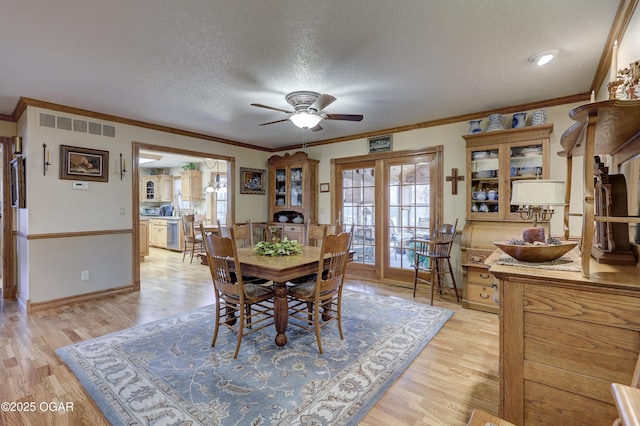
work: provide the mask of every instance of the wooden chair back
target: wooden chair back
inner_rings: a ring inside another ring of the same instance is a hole
[[[338,292],[341,292],[349,256],[349,249],[351,238],[349,233],[344,232],[342,233],[329,235],[325,234],[322,239],[321,252],[315,291],[316,301],[320,301],[329,299]],[[324,267],[322,260],[329,257],[329,267]]]
[[[188,214],[190,215],[183,215],[182,217],[183,231],[185,242],[191,243],[195,243],[195,224],[194,215]]]
[[[214,288],[217,300],[226,296],[239,298],[239,304],[244,303],[244,296],[242,277],[240,271],[240,264],[237,259],[237,251],[235,241],[231,238],[222,238],[212,234],[205,234],[203,237],[208,264],[211,274]],[[229,266],[229,258],[234,259],[236,271],[235,273],[231,272]]]
[[[243,224],[237,224],[230,226],[230,236],[234,239],[237,246],[243,248],[250,247],[254,247],[253,232],[253,227],[250,220]]]
[[[306,245],[313,246],[320,246],[324,235],[336,235],[336,225],[316,224],[311,224],[307,226]]]

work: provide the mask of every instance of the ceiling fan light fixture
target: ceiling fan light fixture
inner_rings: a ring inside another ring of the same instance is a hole
[[[306,111],[299,111],[301,112],[296,112],[289,117],[289,118],[293,123],[296,126],[302,129],[315,127],[323,118],[319,115],[310,113]]]
[[[529,62],[534,63],[539,66],[544,65],[550,62],[559,53],[558,50],[549,50],[545,51],[539,52],[529,57]]]

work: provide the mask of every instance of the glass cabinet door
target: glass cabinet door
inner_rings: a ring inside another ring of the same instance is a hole
[[[470,199],[468,204],[470,211],[470,216],[480,218],[498,216],[500,210],[499,199],[500,189],[499,185],[500,153],[499,147],[483,147],[476,150],[470,150],[471,184]]]
[[[302,171],[302,167],[292,167],[290,171],[291,171],[291,184],[290,207],[298,207],[302,206],[303,185],[302,184],[303,180],[302,179],[303,175]]]
[[[286,168],[280,169],[275,169],[275,189],[274,187],[275,194],[275,204],[278,206],[284,206],[286,201],[287,193],[287,183]]]
[[[543,160],[543,147],[541,143],[540,144],[512,145],[508,154],[510,159],[509,182],[509,199],[511,192],[511,185],[514,181],[535,179],[544,177]],[[518,206],[510,205],[510,213],[518,213]]]

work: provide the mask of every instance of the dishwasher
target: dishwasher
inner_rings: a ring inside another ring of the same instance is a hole
[[[167,249],[179,251],[180,250],[179,237],[179,228],[180,220],[167,220]]]

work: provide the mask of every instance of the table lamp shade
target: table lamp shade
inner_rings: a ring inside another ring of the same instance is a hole
[[[565,197],[564,182],[556,180],[543,180],[538,179],[534,180],[523,180],[513,182],[512,186],[511,205],[530,206],[558,206],[565,205]]]

